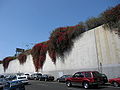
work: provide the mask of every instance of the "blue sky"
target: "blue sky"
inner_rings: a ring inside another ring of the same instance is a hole
[[[0,0],[0,60],[8,56],[13,56],[15,53],[16,48],[22,48],[27,49],[32,47],[34,45],[33,44],[48,40],[51,31],[58,27],[75,25],[79,23],[80,21],[84,21],[88,19],[89,17],[93,16],[97,16],[103,11],[110,7],[114,6],[120,3],[120,0]],[[29,47],[25,46],[28,45],[29,45]]]

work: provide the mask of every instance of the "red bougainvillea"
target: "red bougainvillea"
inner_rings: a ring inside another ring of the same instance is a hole
[[[31,51],[32,57],[33,57],[33,61],[35,68],[35,69],[37,73],[39,69],[42,69],[44,62],[46,58],[46,54],[48,47],[48,41],[40,43],[39,43],[34,46]]]
[[[64,57],[64,52],[68,52],[72,49],[73,43],[73,39],[74,39],[79,36],[79,35],[85,31],[85,26],[81,25],[75,25],[77,26],[62,27],[55,29],[51,34],[50,38],[49,47],[48,51],[50,56],[54,63],[55,61],[56,63],[56,56]]]
[[[55,65],[56,61],[56,53],[55,49],[52,44],[54,43],[51,43],[51,40],[49,40],[49,42],[48,46],[49,44],[48,49],[48,53],[50,57],[52,59],[52,63],[53,61]]]
[[[30,55],[31,51],[31,49],[27,50],[18,55],[18,57],[17,57],[20,63],[20,64],[24,64],[26,62],[27,56],[28,55]]]
[[[18,55],[18,59],[20,63],[20,64],[24,64],[26,62],[27,56],[26,54],[22,53]]]
[[[8,67],[9,65],[9,62],[17,58],[15,57],[7,57],[3,59],[3,64],[4,70],[5,72]]]

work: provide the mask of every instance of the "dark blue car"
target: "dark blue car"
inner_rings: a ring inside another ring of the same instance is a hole
[[[72,75],[64,75],[58,78],[57,79],[58,82],[65,82],[66,78],[72,77]]]
[[[15,81],[6,81],[5,86],[4,84],[4,89],[2,90],[25,90],[25,86],[24,85],[21,81],[17,80]]]

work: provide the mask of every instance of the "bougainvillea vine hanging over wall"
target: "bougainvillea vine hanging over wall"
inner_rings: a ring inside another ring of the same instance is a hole
[[[4,62],[0,60],[0,64],[2,64]]]
[[[8,67],[9,65],[9,62],[17,58],[15,57],[7,57],[3,59],[3,64],[4,70],[5,72]]]
[[[49,40],[48,49],[48,53],[52,61],[52,63],[53,61],[55,65],[56,63],[56,51],[54,46],[52,42],[51,44],[51,40]]]
[[[28,55],[22,53],[18,55],[18,59],[20,63],[20,64],[24,64],[26,62],[27,56]]]
[[[20,63],[20,64],[24,64],[26,62],[27,56],[28,54],[29,56],[31,52],[31,48],[30,50],[27,50],[18,55],[18,59]]]
[[[40,43],[39,43],[34,46],[31,51],[32,57],[33,57],[33,61],[35,68],[36,72],[38,72],[40,68],[41,70],[42,68],[46,58],[46,55],[48,47],[48,41]]]
[[[51,34],[50,38],[49,47],[48,51],[51,58],[51,60],[52,58],[55,63],[56,61],[56,55],[62,57],[64,57],[64,52],[68,52],[72,49],[73,43],[73,39],[74,39],[79,36],[81,35],[81,33],[85,32],[85,26],[81,25],[75,25],[77,26],[62,27],[55,29]]]

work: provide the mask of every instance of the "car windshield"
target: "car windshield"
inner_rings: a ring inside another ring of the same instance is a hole
[[[28,75],[30,74],[26,74],[24,75]]]

